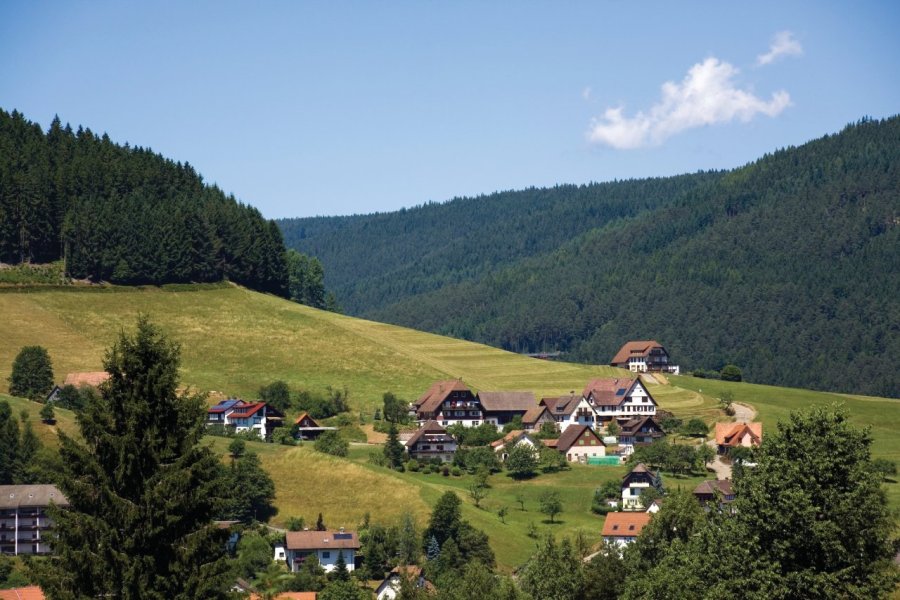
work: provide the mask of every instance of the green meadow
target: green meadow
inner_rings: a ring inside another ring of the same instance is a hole
[[[260,386],[280,378],[294,388],[348,387],[353,410],[370,413],[389,389],[405,399],[417,398],[434,380],[461,377],[476,390],[532,390],[537,397],[580,391],[591,377],[627,374],[618,369],[533,359],[478,344],[320,311],[231,285],[150,288],[54,288],[0,289],[0,398],[9,401],[16,415],[24,408],[43,443],[56,444],[56,430],[75,432],[75,420],[70,412],[58,409],[56,426],[40,423],[37,403],[3,395],[14,356],[23,345],[42,345],[49,350],[58,381],[69,371],[101,370],[104,352],[122,330],[132,328],[138,314],[146,313],[182,346],[182,384],[213,394],[253,398]],[[310,445],[291,447],[253,442],[247,448],[257,453],[276,483],[276,525],[284,524],[290,516],[301,516],[311,523],[320,511],[329,526],[355,527],[368,512],[375,521],[391,523],[410,510],[423,527],[436,499],[447,490],[455,490],[464,501],[464,517],[487,532],[502,569],[511,571],[531,554],[534,541],[527,533],[532,522],[539,531],[571,536],[581,530],[593,544],[598,541],[603,520],[589,511],[593,490],[607,480],[622,477],[625,468],[574,466],[569,470],[518,483],[501,474],[490,477],[491,491],[478,509],[467,493],[472,478],[393,472],[367,462],[369,452],[381,452],[381,446],[354,444],[346,460],[316,453]],[[726,419],[715,400],[728,389],[737,401],[752,405],[768,430],[795,409],[818,404],[844,403],[855,423],[872,428],[874,456],[900,460],[900,401],[685,377],[670,377],[668,383],[649,386],[660,406],[685,419],[697,416],[710,423]],[[538,510],[538,497],[545,489],[559,490],[565,509],[553,525]],[[210,437],[206,441],[225,461],[227,439]],[[668,479],[667,486],[692,489],[701,478]],[[886,485],[891,506],[900,508],[900,483]],[[515,497],[521,492],[526,499],[526,511],[521,511]],[[509,509],[503,524],[496,512],[503,505]]]

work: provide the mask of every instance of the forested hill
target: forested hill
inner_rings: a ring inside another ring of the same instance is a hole
[[[288,245],[322,259],[332,286],[350,313],[479,341],[518,351],[563,350],[576,360],[606,363],[624,340],[657,338],[684,367],[712,369],[731,362],[742,366],[746,380],[782,385],[900,397],[900,372],[896,368],[900,344],[900,117],[881,121],[864,120],[834,135],[768,155],[749,165],[726,173],[514,192],[368,216],[281,221]]]
[[[72,277],[127,284],[218,281],[226,278],[257,290],[287,295],[288,279],[282,234],[274,222],[265,220],[256,209],[239,203],[214,186],[208,186],[189,164],[176,163],[146,149],[119,145],[80,126],[77,131],[55,119],[46,133],[20,113],[0,111],[0,263],[45,262],[65,258],[67,272]]]

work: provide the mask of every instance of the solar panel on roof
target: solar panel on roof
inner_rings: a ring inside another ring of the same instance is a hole
[[[620,396],[624,395],[626,391],[625,388],[621,388],[616,391],[616,396]]]
[[[333,537],[336,540],[345,539],[347,540],[352,539],[352,534],[348,533],[335,533]]]

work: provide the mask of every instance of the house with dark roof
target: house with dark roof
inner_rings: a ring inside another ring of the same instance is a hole
[[[321,567],[327,572],[333,571],[337,567],[338,557],[341,554],[349,572],[355,569],[356,554],[360,548],[360,544],[356,531],[346,531],[342,528],[339,530],[286,532],[285,537],[285,552],[289,569],[293,572],[298,571],[303,561],[310,555],[315,555]]]
[[[433,420],[445,427],[455,424],[461,424],[465,426],[477,426],[483,423],[484,419],[481,405],[474,393],[460,379],[437,382],[433,383],[425,393],[411,405],[411,410],[420,426],[429,420]]]
[[[422,461],[429,461],[437,457],[444,462],[451,462],[457,449],[457,442],[446,430],[445,428],[435,421],[429,420],[420,427],[406,442],[405,447],[410,458]]]
[[[753,422],[749,423],[715,423],[715,437],[717,449],[720,454],[726,454],[730,448],[741,446],[750,448],[760,446],[762,437],[762,422]]]
[[[525,431],[536,432],[540,431],[544,423],[552,423],[555,427],[556,422],[545,405],[538,404],[527,411],[522,418],[523,428]]]
[[[476,396],[481,408],[483,422],[493,423],[500,429],[516,417],[523,417],[529,410],[538,406],[533,392],[513,392],[479,392]]]
[[[564,432],[568,428],[574,426],[583,426],[594,427],[597,419],[597,414],[594,408],[588,400],[572,392],[567,396],[541,398],[541,405],[545,406],[549,414],[555,421],[560,432]]]
[[[562,432],[555,445],[557,451],[565,455],[568,462],[578,462],[586,465],[588,458],[593,457],[602,457],[606,455],[606,448],[604,442],[590,426],[584,425],[572,425]]]
[[[293,429],[295,439],[302,440],[314,440],[325,431],[336,430],[336,427],[320,426],[306,411],[299,415],[295,421]]]
[[[633,378],[599,378],[591,380],[586,386],[582,393],[582,398],[595,410],[597,421],[597,426],[603,425],[615,419],[620,425],[625,422],[640,416],[652,416],[656,414],[657,405],[640,376]]]
[[[651,513],[643,512],[612,512],[606,514],[604,524],[601,535],[606,542],[613,543],[619,546],[625,546],[635,541],[642,531],[650,521],[652,517]]]
[[[255,432],[261,439],[267,439],[272,433],[276,427],[280,427],[284,420],[284,414],[265,402],[257,402],[249,403],[239,399],[231,398],[220,402],[207,410],[206,425],[221,425],[236,433],[247,431]]]
[[[653,340],[644,340],[642,341],[629,341],[623,345],[611,360],[610,365],[616,367],[624,368],[636,373],[649,372],[661,372],[679,375],[680,369],[678,365],[670,363],[668,352],[662,345]]]
[[[724,480],[706,480],[701,483],[694,489],[693,493],[701,505],[717,507],[721,508],[734,501],[735,496],[731,480],[726,479]]]
[[[50,553],[53,536],[53,521],[48,517],[46,509],[52,504],[64,507],[69,505],[68,501],[56,486],[47,484],[34,484],[30,485],[0,485],[0,554],[21,555],[37,555]]]
[[[627,474],[623,478],[621,486],[622,494],[622,504],[623,510],[630,511],[642,511],[646,509],[641,502],[640,495],[644,490],[652,487],[662,494],[663,488],[662,480],[658,473],[654,473],[649,469],[643,463],[639,463]]]
[[[624,453],[629,456],[634,450],[635,446],[648,445],[659,439],[665,437],[665,432],[653,416],[641,416],[629,420],[621,424],[618,436],[618,442],[620,446],[624,447]]]

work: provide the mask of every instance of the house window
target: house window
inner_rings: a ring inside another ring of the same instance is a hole
[[[330,551],[323,551],[322,554],[322,558],[325,559],[330,559]]]
[[[472,426],[479,426],[480,422],[478,420],[474,420],[473,422],[472,420]]]
[[[448,426],[449,422],[445,420],[441,422],[443,426]]]

